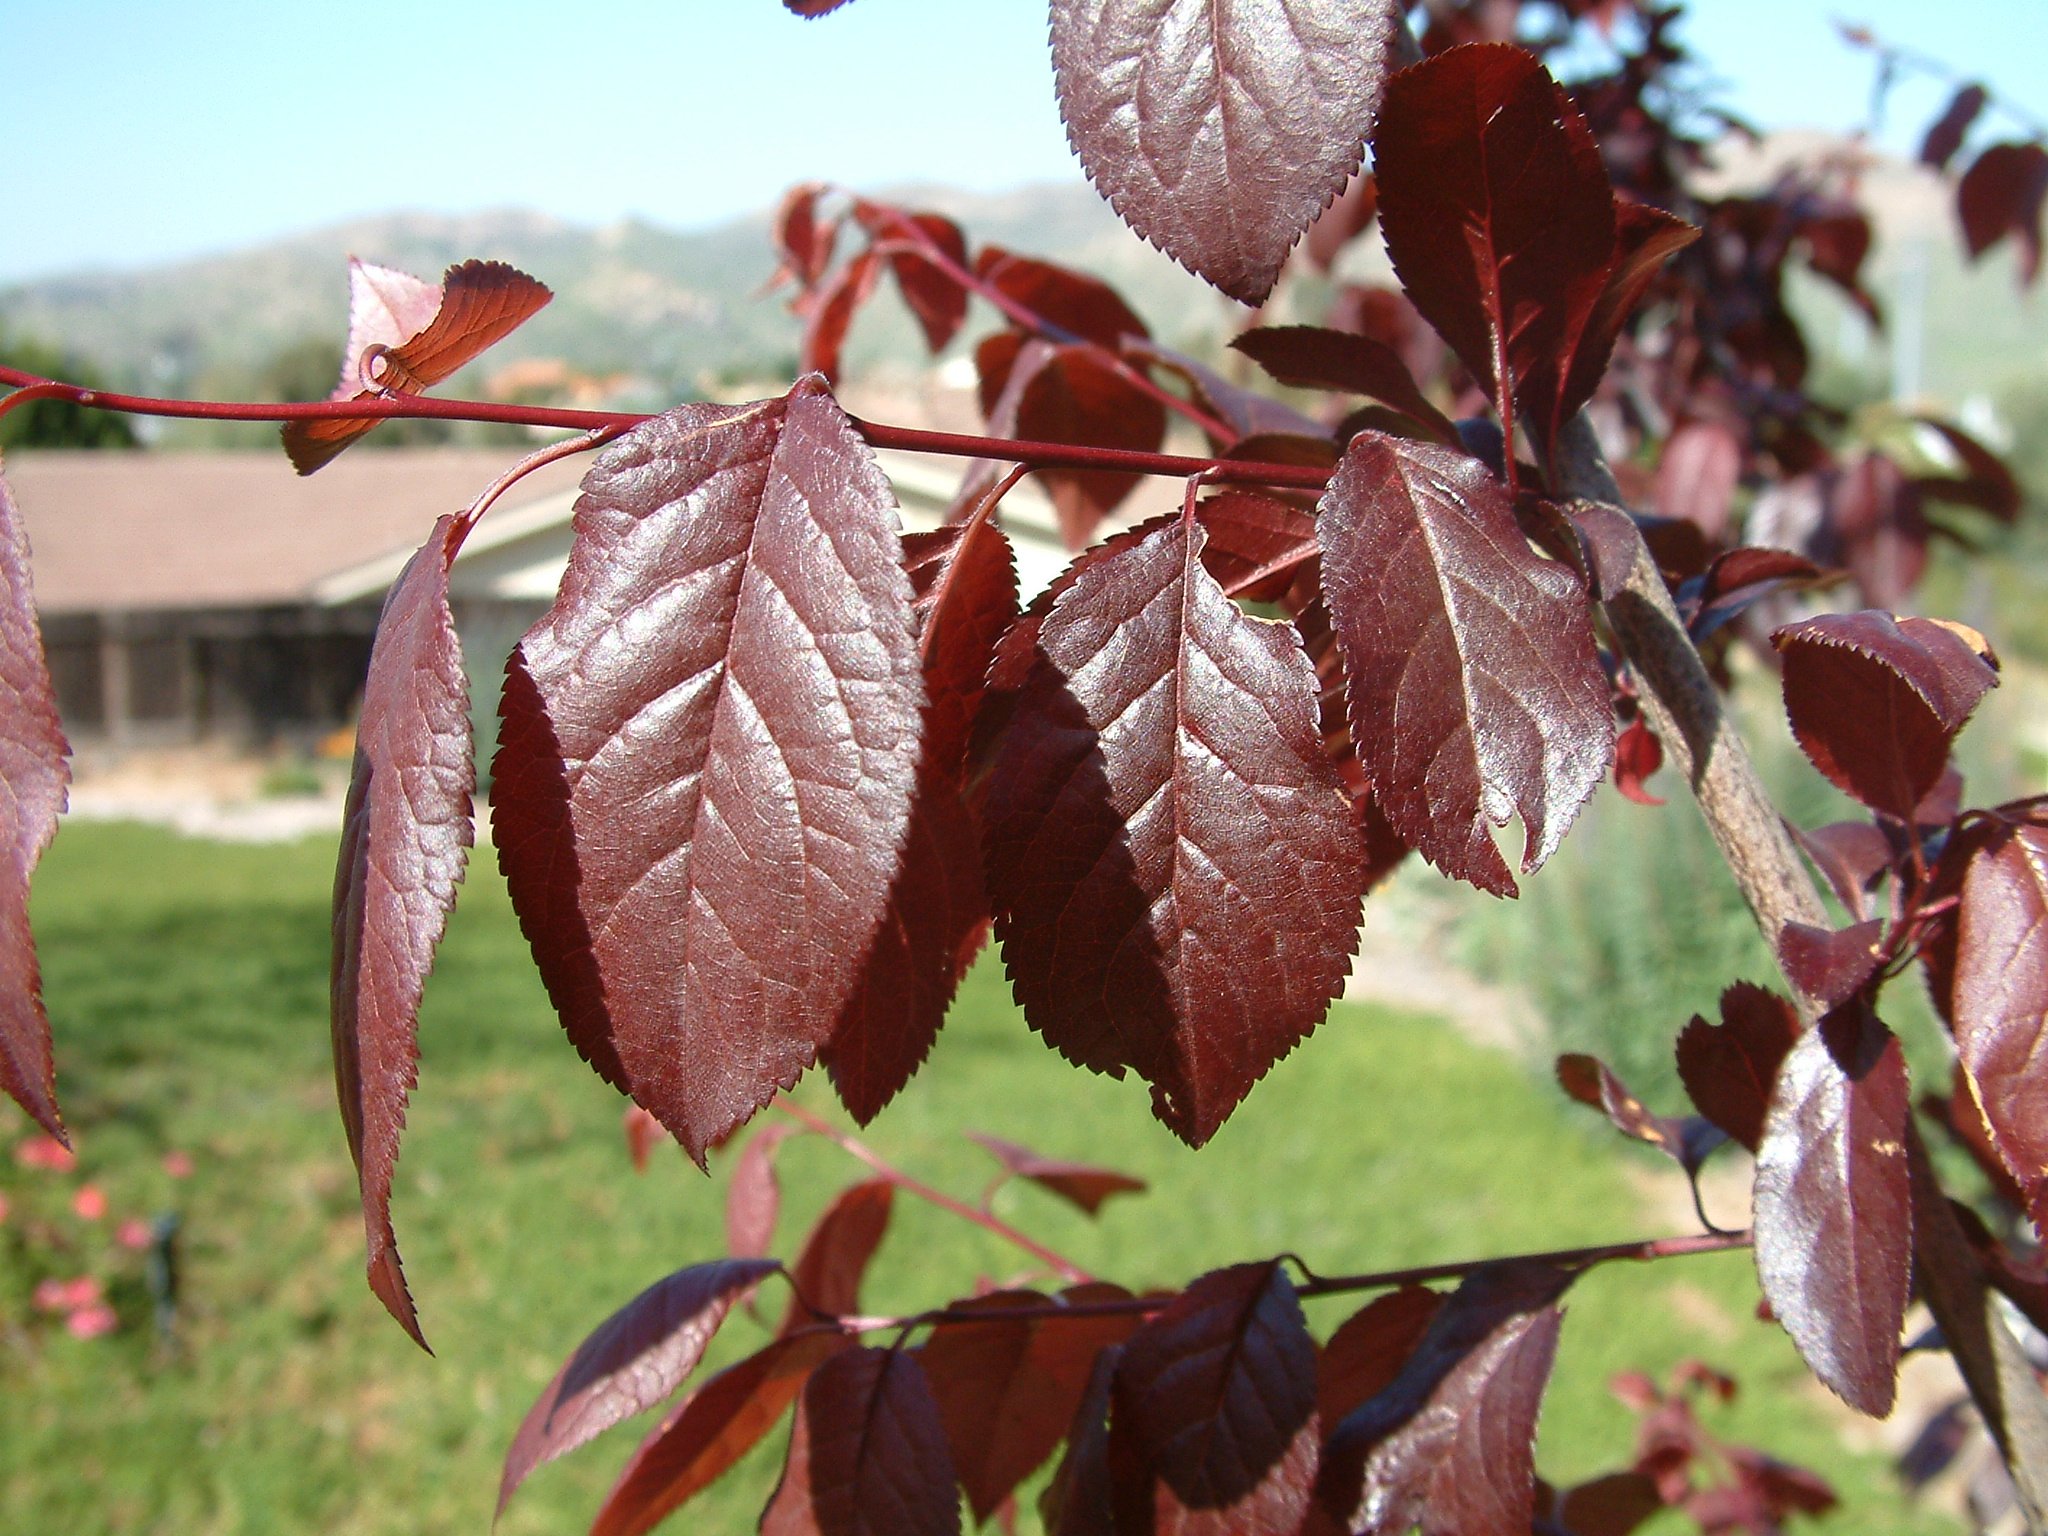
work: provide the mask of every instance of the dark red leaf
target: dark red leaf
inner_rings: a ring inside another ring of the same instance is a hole
[[[849,1316],[859,1313],[860,1288],[868,1268],[888,1229],[895,1185],[878,1177],[846,1188],[818,1218],[791,1269],[793,1296],[779,1333],[786,1335],[823,1317]]]
[[[1995,667],[1957,627],[1924,617],[1896,620],[1884,611],[1826,615],[1776,630],[1771,638],[1783,660],[1785,701],[1792,728],[1810,759],[1837,786],[1874,809],[1908,820],[1946,767],[1950,744],[1985,692],[1998,682]]]
[[[888,480],[815,378],[782,399],[743,407],[687,405],[643,425],[605,451],[585,478],[562,595],[516,650],[508,669],[493,805],[495,840],[522,925],[571,1040],[600,1073],[657,1115],[695,1159],[799,1075],[837,1023],[858,976],[846,959],[865,950],[886,912],[913,789],[922,690]]]
[[[1978,156],[1958,185],[1957,208],[1969,254],[1974,261],[2010,234],[2020,247],[2019,266],[2022,285],[2031,285],[2041,268],[2043,206],[2048,200],[2048,148],[2037,142],[2010,142],[1991,145]]]
[[[1691,1175],[1696,1173],[1708,1154],[1726,1141],[1724,1133],[1699,1116],[1677,1117],[1655,1114],[1602,1062],[1592,1056],[1574,1053],[1558,1056],[1554,1069],[1559,1084],[1571,1098],[1602,1113],[1617,1130],[1668,1155]]]
[[[1502,895],[1517,887],[1488,830],[1519,812],[1527,832],[1521,869],[1532,872],[1548,858],[1612,762],[1613,732],[1608,686],[1597,659],[1583,584],[1572,569],[1534,554],[1520,530],[1506,489],[1477,462],[1441,447],[1364,433],[1353,439],[1318,511],[1323,586],[1347,673],[1350,731],[1378,804],[1397,833],[1442,870]]]
[[[654,1284],[610,1317],[579,1346],[527,1413],[507,1453],[497,1504],[499,1515],[531,1470],[583,1444],[611,1426],[641,1412],[670,1395],[695,1368],[735,1300],[781,1266],[765,1259],[729,1259],[685,1268]]]
[[[986,1134],[970,1132],[966,1135],[994,1156],[1011,1175],[1034,1182],[1072,1203],[1092,1217],[1107,1199],[1117,1194],[1142,1192],[1148,1187],[1145,1181],[1115,1171],[1084,1164],[1046,1158],[1026,1148]]]
[[[1152,1536],[1270,1536],[1277,1532],[1300,1532],[1312,1510],[1312,1496],[1319,1464],[1319,1433],[1313,1417],[1300,1430],[1254,1488],[1228,1506],[1214,1509],[1187,1506],[1164,1480],[1153,1480]],[[1112,1437],[1117,1435],[1117,1425],[1112,1423]],[[1133,1484],[1142,1479],[1133,1474]],[[1136,1452],[1129,1459],[1136,1464]]]
[[[1898,851],[1884,833],[1870,821],[1837,822],[1809,831],[1791,827],[1792,835],[1851,915],[1858,922],[1869,916],[1869,897],[1879,879],[1892,867]]]
[[[1014,416],[991,412],[991,430],[1036,441],[1152,452],[1162,445],[1166,423],[1165,407],[1110,364],[1097,349],[1087,346],[1025,347],[1015,332],[999,332],[976,351],[985,389],[992,377],[1016,388]],[[1142,476],[1118,471],[1047,470],[1041,474],[1069,547],[1078,549],[1088,542],[1097,524],[1141,482]]]
[[[1871,919],[1839,931],[1802,924],[1787,924],[1779,933],[1776,946],[1778,959],[1786,975],[1800,992],[1818,1002],[1823,1009],[1836,1007],[1863,989],[1877,970],[1884,931],[1883,920]]]
[[[731,1468],[766,1435],[794,1399],[817,1364],[848,1346],[846,1337],[835,1332],[815,1331],[782,1338],[711,1378],[646,1438],[622,1471],[594,1520],[590,1536],[642,1536]]]
[[[1227,489],[1203,498],[1196,511],[1208,538],[1201,553],[1204,565],[1229,595],[1251,601],[1278,601],[1293,583],[1303,566],[1317,554],[1314,518],[1293,505],[1255,492]]]
[[[1551,1367],[1562,1313],[1554,1303],[1574,1278],[1569,1272],[1518,1261],[1476,1270],[1436,1313],[1421,1343],[1392,1383],[1339,1424],[1325,1446],[1317,1499],[1346,1529],[1374,1536],[1398,1536],[1419,1523],[1423,1536],[1527,1536],[1534,1510],[1533,1445],[1537,1413]]]
[[[1770,990],[1750,983],[1735,983],[1720,998],[1721,1024],[1715,1027],[1696,1014],[1676,1042],[1678,1072],[1691,1100],[1701,1113],[1753,1153],[1759,1146],[1779,1067],[1799,1036],[1799,1021],[1789,1002]]]
[[[813,18],[822,16],[846,4],[849,0],[783,0],[786,9],[799,16],[806,18]]]
[[[899,867],[890,888],[885,914],[861,964],[856,985],[821,1057],[848,1112],[865,1125],[900,1090],[929,1054],[962,976],[986,937],[989,915],[976,826],[962,797],[966,751],[996,644],[1017,615],[1016,578],[1009,543],[988,515],[930,533],[910,535],[905,545],[926,695],[915,789]]]
[[[802,289],[811,289],[830,267],[839,226],[836,220],[819,221],[818,202],[828,189],[823,183],[809,182],[788,189],[773,219],[773,238],[781,260],[781,272],[769,283],[772,288],[783,272],[794,278]]]
[[[1192,1508],[1224,1509],[1258,1488],[1314,1413],[1317,1392],[1316,1353],[1283,1266],[1275,1261],[1237,1265],[1203,1275],[1127,1341],[1117,1376],[1117,1411],[1131,1414],[1131,1427],[1147,1461],[1178,1498]]]
[[[358,1173],[367,1237],[369,1286],[415,1341],[426,1347],[403,1274],[389,1208],[408,1096],[416,1081],[418,1007],[473,839],[473,744],[467,680],[448,597],[449,572],[469,528],[462,518],[444,515],[389,591],[373,642],[344,817],[333,899],[330,1008],[333,1060],[342,1120]]]
[[[398,271],[350,259],[350,326],[333,400],[367,399],[386,394],[417,394],[450,376],[527,320],[553,298],[548,287],[504,263],[471,260],[449,268],[438,287]],[[287,422],[281,431],[285,450],[301,476],[311,474],[377,425],[374,419],[313,419]]]
[[[37,620],[25,529],[4,479],[0,479],[0,782],[7,792],[0,796],[0,1089],[4,1089],[47,1133],[69,1147],[56,1101],[51,1033],[40,990],[40,973],[29,921],[28,898],[31,873],[53,837],[67,798],[69,746],[61,729]]]
[[[1067,1432],[1067,1450],[1039,1498],[1039,1510],[1048,1536],[1129,1536],[1119,1528],[1116,1494],[1109,1457],[1109,1423],[1113,1380],[1121,1358],[1121,1347],[1111,1346],[1097,1355]]]
[[[1627,798],[1637,803],[1652,806],[1664,804],[1663,798],[1650,794],[1645,782],[1662,766],[1663,752],[1660,740],[1639,715],[1619,736],[1616,743],[1614,774],[1617,789]]]
[[[1006,1313],[1043,1310],[1052,1304],[1042,1294],[1026,1291],[1004,1291],[953,1304],[949,1311],[979,1314],[992,1320],[936,1327],[919,1354],[944,1424],[955,1467],[977,1523],[982,1522],[1057,1448],[1077,1407],[1093,1362],[1093,1354],[1056,1371],[1039,1335],[1063,1325],[1033,1317],[1004,1318]]]
[[[1095,342],[1116,352],[1124,336],[1148,337],[1149,329],[1114,289],[1099,279],[1052,263],[1012,253],[996,246],[984,246],[977,255],[974,273],[1015,304],[1076,339]]]
[[[937,1406],[915,1353],[862,1347],[843,1350],[819,1367],[804,1385],[783,1477],[763,1514],[760,1529],[763,1536],[954,1536],[960,1527],[954,1472]]]
[[[931,353],[939,353],[956,336],[968,313],[968,293],[959,280],[918,249],[889,251],[888,261],[905,303],[917,321]],[[874,239],[896,241],[919,247],[928,244],[956,268],[966,270],[970,264],[965,236],[953,220],[933,213],[910,213],[863,201],[856,205],[855,214]]]
[[[1526,416],[1531,439],[1547,462],[1557,430],[1580,403],[1572,363],[1608,283],[1618,244],[1614,199],[1592,131],[1533,54],[1507,44],[1453,49],[1403,71],[1390,82],[1374,145],[1381,220],[1393,263],[1411,300],[1491,393],[1511,443],[1516,410]]]
[[[1422,393],[1399,354],[1388,344],[1362,334],[1305,326],[1257,328],[1238,335],[1230,345],[1249,356],[1277,381],[1290,386],[1355,393],[1379,401],[1414,422],[1425,434],[1452,446],[1458,441],[1455,425]]]
[[[1323,1425],[1332,1427],[1391,1384],[1417,1346],[1442,1303],[1440,1294],[1419,1286],[1405,1286],[1375,1299],[1339,1326],[1318,1354],[1316,1415]]]
[[[836,381],[840,370],[842,348],[856,312],[874,294],[880,275],[880,259],[871,248],[851,257],[828,282],[802,302],[804,324],[800,361],[801,370],[820,374],[828,381]]]
[[[1869,218],[1851,205],[1837,204],[1798,221],[1794,236],[1805,243],[1807,264],[1816,273],[1836,285],[1874,325],[1882,325],[1882,310],[1861,281],[1862,268],[1872,246],[1873,234]]]
[[[1922,416],[1915,419],[1939,435],[1964,468],[1962,477],[1923,476],[1914,483],[1922,493],[1930,497],[1977,508],[2006,523],[2014,522],[2024,505],[2024,495],[2010,468],[2001,458],[1960,428],[1936,417]]]
[[[780,1122],[763,1127],[748,1139],[735,1162],[727,1190],[725,1217],[728,1252],[735,1257],[756,1258],[769,1252],[779,1214],[780,1192],[774,1161],[780,1144],[799,1130],[795,1125]]]
[[[1058,95],[1071,142],[1092,181],[1136,232],[1228,294],[1248,304],[1263,303],[1295,242],[1359,168],[1388,68],[1391,31],[1401,12],[1394,0],[1276,0],[1254,13],[1236,16],[1223,0],[1052,0],[1051,37]]]
[[[1970,1085],[1967,1068],[1958,1060],[1953,1069],[1952,1090],[1947,1096],[1930,1091],[1921,1093],[1917,1106],[1950,1136],[1970,1157],[1989,1182],[1996,1196],[2017,1213],[2024,1213],[2028,1206],[2026,1191],[2000,1156]]]
[[[1999,1155],[2026,1193],[2028,1213],[2038,1229],[2048,1229],[2048,1079],[2039,1066],[2048,1048],[2048,827],[2026,823],[2006,828],[1971,860],[1963,885],[1953,992],[1953,1025],[1960,1059]]]
[[[1720,552],[1697,580],[1697,591],[1689,582],[1680,607],[1688,615],[1688,631],[1699,642],[1761,598],[1781,589],[1817,585],[1831,576],[1806,558],[1786,550],[1741,547]]]
[[[1115,1075],[1130,1067],[1153,1086],[1155,1113],[1191,1145],[1205,1142],[1265,1071],[1316,1025],[1342,980],[1355,947],[1364,858],[1352,814],[1316,729],[1314,675],[1290,628],[1246,617],[1199,564],[1204,534],[1175,520],[1078,574],[1036,631],[1036,655],[995,756],[986,805],[987,866],[1006,962],[1029,1023],[1075,1063]]]
[[[1945,170],[1962,145],[1968,131],[1988,102],[1988,93],[1981,84],[1971,83],[1959,88],[1949,102],[1940,117],[1929,127],[1919,150],[1920,162],[1937,170]]]
[[[1908,476],[1895,459],[1879,451],[1855,454],[1841,471],[1828,477],[1826,484],[1826,527],[1838,552],[1834,557],[1850,572],[1869,604],[1891,606],[1900,603],[1918,584],[1925,571],[1933,529],[1926,516],[1925,497],[1916,478]]]
[[[1758,1269],[1765,1296],[1815,1375],[1853,1407],[1881,1418],[1894,1402],[1901,1325],[1908,1297],[1912,1231],[1905,1142],[1909,1102],[1905,1065],[1897,1041],[1865,1004],[1851,1003],[1802,1036],[1783,1062],[1757,1154],[1754,1231]]]
[[[1665,1506],[1654,1480],[1640,1471],[1629,1470],[1606,1475],[1566,1490],[1558,1499],[1556,1523],[1573,1536],[1628,1536]]]

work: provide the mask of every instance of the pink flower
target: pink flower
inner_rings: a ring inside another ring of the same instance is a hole
[[[64,1299],[68,1283],[51,1278],[38,1283],[33,1294],[33,1304],[40,1311],[53,1312],[65,1310]]]
[[[137,1251],[145,1249],[150,1245],[152,1234],[148,1223],[136,1218],[128,1218],[119,1223],[115,1233],[115,1241],[121,1247]]]
[[[105,1218],[108,1212],[108,1198],[98,1185],[88,1183],[80,1187],[73,1195],[71,1205],[73,1212],[82,1220],[96,1222]]]
[[[173,1178],[180,1179],[190,1177],[193,1172],[193,1164],[189,1154],[180,1150],[172,1150],[163,1155],[161,1165],[165,1173]]]
[[[97,1304],[74,1310],[66,1320],[66,1328],[74,1336],[81,1339],[89,1339],[103,1336],[114,1331],[118,1325],[118,1318],[111,1308],[103,1304]]]
[[[10,1208],[7,1200],[4,1194],[0,1194],[0,1222],[4,1222],[8,1216]]]
[[[47,1279],[39,1283],[34,1292],[34,1304],[39,1310],[75,1312],[100,1305],[103,1298],[101,1282],[97,1278],[87,1275],[68,1280]]]
[[[75,1164],[76,1159],[73,1152],[49,1135],[36,1135],[26,1139],[17,1146],[15,1154],[17,1162],[26,1167],[57,1171],[69,1171]]]

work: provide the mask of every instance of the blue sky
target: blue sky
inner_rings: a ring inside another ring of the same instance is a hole
[[[1040,0],[858,0],[831,17],[801,23],[773,0],[592,0],[577,8],[509,0],[487,3],[119,3],[115,0],[0,0],[0,93],[7,124],[0,156],[0,282],[79,268],[145,264],[242,245],[339,219],[403,208],[457,211],[519,205],[594,224],[635,215],[678,228],[707,224],[768,203],[787,183],[809,177],[875,186],[921,179],[984,188],[1078,176],[1055,114]],[[1943,56],[2048,116],[2048,53],[2037,0],[1837,0],[1698,0],[1688,35],[1727,86],[1726,103],[1765,126],[1853,126],[1867,115],[1872,63],[1835,40],[1830,15],[1861,19],[1889,38]],[[1887,138],[1908,147],[1944,98],[1940,87],[1917,85],[1897,93]]]

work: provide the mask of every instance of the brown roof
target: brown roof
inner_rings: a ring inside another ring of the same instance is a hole
[[[27,527],[38,607],[46,614],[115,610],[273,606],[303,603],[318,580],[425,538],[437,516],[464,507],[519,457],[518,449],[355,450],[307,479],[296,475],[282,453],[17,452],[5,459],[5,476]],[[543,468],[525,479],[499,504],[505,508],[573,486],[588,462],[580,458]]]

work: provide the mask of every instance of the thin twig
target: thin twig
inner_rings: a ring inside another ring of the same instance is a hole
[[[1066,1256],[1036,1240],[987,1210],[978,1209],[895,1167],[863,1141],[783,1096],[776,1098],[774,1107],[815,1133],[830,1140],[898,1188],[993,1234],[1051,1268],[1071,1283],[1093,1283],[1096,1277]]]

